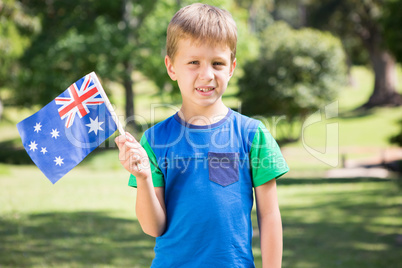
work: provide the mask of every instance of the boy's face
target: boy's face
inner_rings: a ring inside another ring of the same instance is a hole
[[[176,54],[173,60],[166,56],[165,61],[168,73],[172,80],[177,81],[180,89],[183,101],[183,106],[194,107],[205,107],[222,104],[221,97],[227,87],[228,82],[233,74],[236,64],[236,59],[231,63],[231,52],[228,46],[215,46],[207,44],[198,44],[189,38],[179,40]]]

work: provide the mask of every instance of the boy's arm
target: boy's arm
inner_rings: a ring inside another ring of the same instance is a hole
[[[255,188],[258,222],[260,233],[260,240],[262,259],[263,268],[281,268],[283,245],[281,217],[277,198],[276,183],[276,179],[273,179]]]
[[[119,160],[126,170],[127,170],[137,178],[136,214],[143,231],[147,234],[156,237],[162,235],[165,230],[166,224],[166,212],[164,200],[164,187],[153,187],[152,176],[148,155],[142,146],[135,139],[131,134],[127,133],[125,135],[118,136],[115,140],[120,152],[119,155]]]

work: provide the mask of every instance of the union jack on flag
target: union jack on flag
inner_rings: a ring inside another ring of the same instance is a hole
[[[75,115],[78,113],[79,117],[81,118],[87,115],[89,112],[88,106],[93,105],[100,105],[104,102],[97,88],[92,80],[90,75],[88,75],[73,84],[67,89],[68,95],[67,97],[60,96],[54,99],[57,105],[62,105],[58,110],[61,119],[67,118],[65,125],[68,129],[73,124]]]
[[[61,178],[77,165],[90,153],[114,133],[118,128],[121,133],[124,132],[110,103],[95,73],[92,72],[74,83],[56,98],[36,113],[18,123],[17,126],[23,145],[25,149],[33,161],[49,180],[53,183],[57,182]],[[79,118],[75,116],[78,114]]]

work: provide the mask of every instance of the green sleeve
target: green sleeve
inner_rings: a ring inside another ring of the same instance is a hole
[[[164,180],[163,175],[158,165],[155,154],[154,153],[145,136],[146,135],[143,135],[140,141],[141,146],[144,148],[148,156],[150,162],[150,166],[152,175],[152,179],[154,187],[163,187],[164,185]],[[131,174],[130,176],[128,185],[133,187],[137,187],[137,182],[135,176]]]
[[[260,121],[260,123],[253,139],[252,147],[250,151],[250,164],[252,171],[253,186],[256,187],[261,185],[275,178],[278,178],[290,170],[284,158],[276,141],[275,140],[263,124]]]

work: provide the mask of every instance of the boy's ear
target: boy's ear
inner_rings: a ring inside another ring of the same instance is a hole
[[[168,74],[173,81],[176,81],[177,80],[176,75],[176,73],[171,59],[167,54],[165,57],[165,64],[167,71]]]
[[[233,64],[232,62],[231,66],[229,74],[229,77],[232,77],[236,66],[236,57],[233,61]]]

